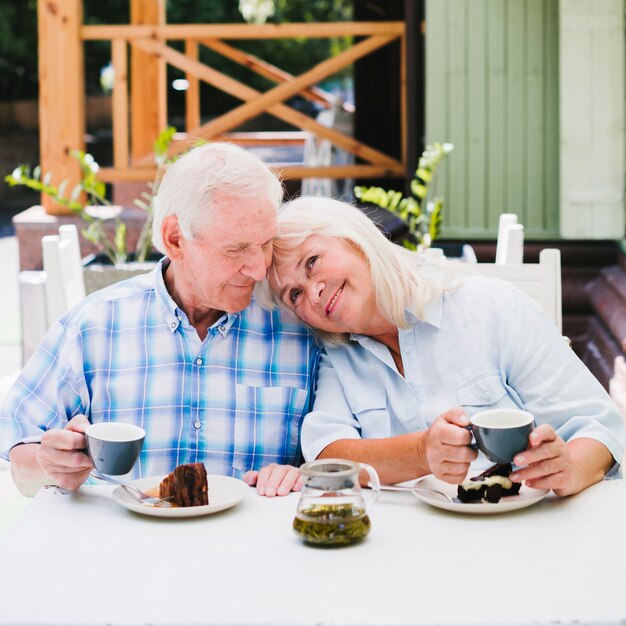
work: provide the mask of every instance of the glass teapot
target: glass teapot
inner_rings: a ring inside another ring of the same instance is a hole
[[[374,468],[366,464],[340,459],[319,459],[301,466],[304,481],[293,527],[305,542],[318,545],[347,545],[364,538],[369,532],[371,524],[368,514],[378,497],[380,490],[379,478]],[[367,507],[359,481],[359,472],[364,469],[368,474],[372,490]]]

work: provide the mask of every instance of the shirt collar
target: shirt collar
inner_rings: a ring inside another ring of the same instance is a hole
[[[423,321],[441,330],[443,314],[443,294],[439,294],[436,298],[429,302],[424,308],[424,317]],[[415,325],[419,319],[410,312],[407,312],[407,318],[411,324]]]
[[[169,293],[165,284],[163,274],[170,263],[170,258],[164,257],[159,261],[155,270],[155,284],[156,300],[171,333],[174,333],[181,324],[185,328],[190,327],[191,325],[184,311],[180,309]],[[238,317],[239,313],[223,314],[209,329],[210,331],[214,329],[223,336],[227,334],[233,324]]]

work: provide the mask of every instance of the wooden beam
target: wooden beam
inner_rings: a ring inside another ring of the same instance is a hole
[[[186,131],[189,132],[199,127],[201,123],[200,102],[200,92],[199,81],[197,77],[191,74],[187,73],[186,78],[188,82],[188,87],[185,94],[186,108]],[[188,39],[185,43],[185,52],[188,57],[196,61],[198,60],[198,42]]]
[[[264,112],[270,110],[273,105],[283,101],[304,89],[332,75],[366,55],[392,41],[394,37],[382,37],[372,36],[342,52],[338,55],[323,61],[289,82],[281,84],[256,97],[220,116],[204,127],[204,131],[210,135],[215,135],[237,127]],[[236,92],[235,96],[240,97]]]
[[[40,149],[42,172],[52,174],[52,182],[57,185],[63,180],[68,180],[70,191],[79,181],[81,176],[79,163],[71,157],[71,150],[85,150],[84,137],[84,81],[83,48],[80,33],[83,17],[81,0],[65,0],[61,3],[48,0],[38,0],[39,64],[39,103]],[[43,193],[41,202],[48,214],[61,214],[69,212],[55,203]]]
[[[115,168],[123,168],[127,166],[129,161],[128,106],[127,51],[127,41],[123,39],[115,39],[112,43],[112,62],[114,69],[114,83],[112,100],[113,132],[113,160]]]
[[[177,51],[156,41],[139,39],[131,42],[136,46],[159,55],[169,63],[186,72],[194,73],[201,79],[218,88],[247,101],[259,97],[260,93],[220,72],[193,60],[189,59]],[[397,160],[357,141],[353,138],[330,128],[323,126],[308,116],[282,104],[276,104],[266,109],[269,113],[297,127],[308,130],[319,137],[327,139],[334,144],[355,155],[371,162],[380,162],[395,166],[401,164]],[[173,144],[171,148],[172,154],[177,154],[189,147],[194,139],[214,139],[206,133],[204,126],[188,135],[187,143]]]
[[[295,166],[287,165],[283,166],[275,165],[271,168],[281,174],[282,178],[287,179],[322,178],[342,179],[349,178],[372,178],[397,177],[404,176],[405,172],[405,168],[402,164],[391,166],[384,164],[372,164],[368,165],[343,165],[320,167]]]
[[[153,143],[167,123],[166,86],[165,62],[140,50],[131,49],[131,155],[134,161],[152,152]],[[131,0],[130,7],[131,28],[141,25],[165,25],[165,0]],[[111,29],[110,25],[103,28]]]
[[[404,32],[405,26],[403,22],[334,22],[332,23],[300,23],[253,25],[245,24],[211,24],[199,25],[195,24],[154,26],[132,25],[84,25],[81,29],[81,35],[84,40],[109,40],[115,38],[151,38],[164,40],[173,39],[235,39],[324,38],[377,35],[398,37]]]
[[[205,40],[200,43],[225,57],[276,83],[284,83],[294,80],[293,75],[253,55],[240,50],[220,40]],[[336,97],[314,85],[304,89],[300,93],[302,96],[310,101],[320,104],[326,108],[330,108],[336,102]],[[349,113],[354,113],[355,109],[354,105],[343,101],[342,108]]]
[[[303,131],[256,131],[252,132],[239,132],[225,133],[218,137],[213,138],[211,141],[216,142],[227,142],[246,147],[273,146],[303,146],[306,138],[310,133]],[[138,168],[150,168],[155,161],[152,154],[133,162],[133,169]],[[174,141],[183,143],[189,145],[187,134],[182,132],[174,134]]]
[[[102,181],[109,183],[127,181],[136,182],[146,182],[153,181],[156,174],[156,167],[146,168],[130,168],[101,168],[97,174],[97,178]]]
[[[270,168],[280,174],[283,179],[326,178],[340,179],[345,178],[378,178],[403,176],[405,172],[402,163],[398,166],[389,166],[384,164],[314,167],[309,167],[301,165],[290,165],[272,164]],[[98,171],[98,179],[105,182],[128,181],[152,181],[156,173],[156,168],[129,168],[123,169],[103,168]]]
[[[406,37],[404,34],[400,39],[400,101],[400,129],[401,135],[400,139],[401,143],[401,160],[406,164],[408,157],[407,152],[408,136],[407,113],[407,46]]]

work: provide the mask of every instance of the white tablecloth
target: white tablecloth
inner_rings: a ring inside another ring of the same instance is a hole
[[[43,489],[0,539],[0,625],[53,625],[266,625],[549,624],[624,624],[626,619],[626,481],[607,481],[573,498],[559,499],[552,495],[530,508],[498,516],[459,515],[432,508],[408,494],[385,493],[371,514],[372,531],[363,543],[351,547],[323,549],[304,546],[291,528],[298,496],[270,499],[259,497],[253,489],[239,506],[218,514],[188,520],[162,520],[132,514],[111,500],[109,486],[87,486],[71,496]]]

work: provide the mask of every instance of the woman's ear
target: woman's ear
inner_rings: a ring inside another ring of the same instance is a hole
[[[177,217],[174,215],[170,215],[165,217],[161,225],[161,232],[166,254],[172,260],[178,259],[182,256],[181,243],[184,238],[180,229]]]

